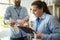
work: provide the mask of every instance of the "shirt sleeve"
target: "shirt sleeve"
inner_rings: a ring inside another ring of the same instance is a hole
[[[25,12],[24,16],[25,14],[25,18],[29,19],[29,16],[28,11],[25,7],[24,9],[24,14]]]
[[[48,24],[49,30],[52,32],[49,34],[42,34],[42,40],[60,40],[60,24],[58,20],[54,17],[51,17],[49,20]]]
[[[9,6],[6,10],[4,17],[4,24],[5,22],[5,21],[10,19],[11,18],[11,14],[9,9],[11,8]]]

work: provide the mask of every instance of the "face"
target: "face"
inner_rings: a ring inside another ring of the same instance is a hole
[[[34,5],[33,5],[31,9],[32,9],[33,14],[37,17],[40,17],[43,13],[43,8],[40,9],[36,7],[38,6]]]
[[[21,0],[14,0],[14,2],[16,6],[20,6]]]

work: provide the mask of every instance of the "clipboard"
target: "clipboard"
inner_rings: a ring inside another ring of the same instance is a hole
[[[17,26],[25,32],[30,34],[34,32],[36,33],[37,32],[32,29],[28,27],[22,26]]]

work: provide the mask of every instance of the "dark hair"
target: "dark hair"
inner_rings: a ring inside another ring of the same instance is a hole
[[[36,5],[37,7],[37,8],[41,9],[43,7],[42,2],[43,1],[34,1],[31,6]]]
[[[46,3],[38,0],[39,1],[34,1],[31,5],[31,6],[36,5],[38,9],[39,7],[39,9],[43,8],[43,12],[46,12],[46,14],[51,14],[49,11]]]
[[[48,8],[46,3],[44,1],[43,4],[43,9],[45,13],[46,11],[46,14],[50,14],[51,16],[51,14]]]

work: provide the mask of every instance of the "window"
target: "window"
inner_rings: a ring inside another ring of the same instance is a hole
[[[0,0],[0,3],[10,3],[8,1],[10,0]]]
[[[7,7],[10,5],[10,1],[8,0],[0,0],[0,27],[6,27],[3,22],[4,15]]]

